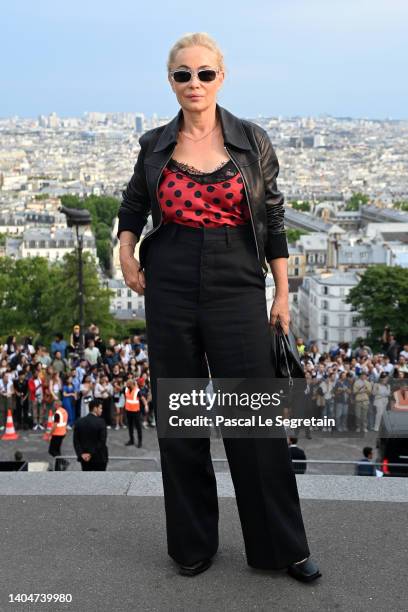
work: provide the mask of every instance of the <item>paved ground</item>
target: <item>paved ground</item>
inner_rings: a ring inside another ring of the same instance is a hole
[[[406,503],[408,496],[408,479],[384,479],[312,475],[318,473],[350,473],[350,468],[308,466],[309,476],[297,476],[303,514],[311,550],[324,576],[311,585],[297,583],[283,571],[265,572],[251,569],[246,565],[241,529],[229,473],[217,473],[220,514],[220,548],[212,567],[204,574],[191,578],[180,577],[166,550],[164,508],[161,493],[161,476],[155,463],[131,462],[132,457],[159,457],[155,429],[144,431],[144,448],[125,448],[126,431],[109,432],[110,454],[129,457],[129,461],[110,463],[110,472],[102,474],[76,472],[78,465],[72,461],[69,472],[0,474],[0,543],[2,551],[2,579],[0,583],[0,611],[73,612],[185,612],[295,611],[380,612],[389,609],[398,612],[407,611],[408,587],[405,574],[408,551],[406,532]],[[371,432],[362,437],[336,439],[313,432],[313,440],[299,439],[309,458],[359,459],[363,445],[375,446],[375,434]],[[47,460],[47,445],[38,434],[28,432],[15,442],[0,441],[0,459],[12,459],[15,449],[21,449],[28,460]],[[72,604],[9,604],[9,593],[72,593]],[[225,458],[222,441],[213,439],[212,458]],[[72,433],[64,442],[64,453],[72,454]],[[215,463],[216,470],[225,472],[227,463]]]
[[[343,434],[335,436],[318,432],[312,432],[312,440],[305,439],[303,430],[298,444],[305,450],[308,459],[359,460],[362,456],[362,448],[367,445],[375,449],[376,433],[370,432],[347,437]],[[145,461],[131,461],[136,457],[155,457],[158,461],[159,457],[156,429],[143,430],[143,446],[140,450],[135,447],[125,447],[124,443],[128,440],[127,430],[114,431],[109,429],[108,436],[108,443],[111,456],[129,457],[129,461],[111,462],[108,469],[124,471],[133,470],[137,471],[156,470],[160,469],[159,464]],[[12,460],[17,449],[22,451],[25,459],[32,461],[48,461],[50,458],[47,452],[48,448],[48,443],[42,440],[42,434],[34,432],[23,432],[19,440],[15,441],[0,441],[0,460]],[[309,464],[307,469],[310,474],[353,474],[353,466],[326,466]],[[213,459],[226,459],[222,440],[213,438],[211,443]],[[64,441],[62,449],[65,454],[70,455],[74,453],[72,442],[72,435],[70,431]],[[215,462],[215,469],[226,470],[226,462]],[[74,459],[68,469],[79,470],[79,464]]]
[[[347,501],[302,500],[302,508],[311,550],[324,576],[310,586],[296,582],[283,571],[266,572],[247,567],[235,499],[220,498],[220,548],[213,566],[206,572],[193,578],[180,577],[166,550],[163,498],[118,495],[104,496],[6,496],[1,498],[0,513],[2,556],[2,577],[0,589],[0,608],[2,612],[14,611],[131,612],[142,610],[148,612],[185,612],[291,611],[382,612],[388,609],[398,612],[406,611],[408,598],[406,575],[407,544],[406,535],[406,506],[400,503]],[[70,605],[44,604],[8,604],[8,594],[21,592],[72,593],[73,601]],[[380,483],[382,479],[362,479]]]
[[[99,495],[110,496],[131,496],[154,497],[163,496],[163,489],[161,472],[133,472],[112,471],[108,472],[49,471],[36,473],[24,472],[0,472],[0,496],[54,496],[58,495],[69,496]],[[350,501],[408,502],[408,478],[363,478],[354,476],[312,475],[296,475],[300,499],[312,499]],[[217,471],[216,476],[218,497],[236,497],[230,473]]]

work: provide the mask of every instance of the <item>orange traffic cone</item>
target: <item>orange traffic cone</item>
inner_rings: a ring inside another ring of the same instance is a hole
[[[13,420],[12,413],[11,409],[8,409],[7,415],[7,419],[5,432],[2,437],[1,439],[4,440],[17,440],[20,436],[16,432],[14,426]]]
[[[48,441],[50,440],[50,434],[53,424],[53,414],[51,409],[50,408],[48,415],[47,427],[42,439]]]

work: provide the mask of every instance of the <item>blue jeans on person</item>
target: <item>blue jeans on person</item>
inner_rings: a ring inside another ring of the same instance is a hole
[[[325,404],[322,411],[322,418],[326,417],[329,418],[333,418],[334,416],[334,400],[331,398],[325,400]]]
[[[376,413],[377,411],[375,406],[371,400],[370,401],[367,417],[367,427],[369,431],[374,429],[374,426],[376,417]]]
[[[347,402],[337,402],[335,407],[336,429],[338,431],[346,431],[347,429],[348,406]]]

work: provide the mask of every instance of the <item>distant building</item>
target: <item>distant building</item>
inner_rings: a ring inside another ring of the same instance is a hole
[[[390,249],[383,244],[375,244],[362,242],[358,242],[353,245],[340,243],[338,248],[337,261],[339,266],[356,267],[360,268],[364,266],[381,264],[388,265],[392,265],[392,257]]]
[[[135,117],[135,130],[137,134],[142,134],[145,130],[145,118],[143,113],[137,113]]]
[[[48,115],[48,127],[54,129],[59,128],[60,126],[60,120],[56,113],[54,112],[53,112]]]
[[[385,235],[387,236],[387,240],[399,240],[404,237],[408,234],[408,214],[407,217],[407,221],[402,223],[388,222],[382,222],[370,223],[366,226],[365,230],[365,234],[368,238],[376,240],[381,239]]]
[[[71,253],[75,248],[75,238],[74,231],[70,228],[46,228],[40,227],[25,229],[21,238],[7,238],[5,251],[6,255],[17,259],[29,257],[42,257],[46,258],[50,261],[56,261],[62,259],[66,253]],[[85,234],[83,252],[89,252],[97,259],[96,246],[93,234],[88,230]]]
[[[314,272],[316,268],[322,268],[326,266],[327,256],[327,249],[328,237],[327,233],[316,232],[300,236],[300,237],[296,244],[304,254],[305,258],[305,272]]]
[[[104,284],[110,289],[114,291],[114,295],[111,299],[110,306],[110,311],[116,319],[129,320],[136,318],[141,319],[145,319],[144,295],[139,295],[134,291],[127,287],[123,279],[116,278],[114,279],[107,279]]]
[[[24,210],[14,210],[10,207],[0,211],[0,234],[6,234],[13,237],[21,236],[26,229],[44,227],[49,229],[53,226],[56,228],[66,228],[66,219],[64,215],[54,209],[46,209],[42,203],[34,201],[25,204]]]
[[[316,341],[321,349],[325,351],[341,342],[353,342],[359,337],[365,337],[369,329],[357,321],[357,314],[345,300],[351,288],[357,285],[360,279],[358,272],[352,272],[315,274],[309,277],[305,277],[298,293],[298,302],[293,304],[292,313],[294,319],[296,332],[307,339]]]
[[[289,253],[288,266],[288,277],[303,277],[305,273],[306,263],[306,256],[304,252],[297,246],[289,245],[288,249]]]
[[[290,207],[285,207],[285,225],[290,228],[304,230],[314,232],[326,232],[331,228],[331,223],[326,222],[320,218],[294,209]]]
[[[326,146],[326,141],[325,136],[320,134],[316,134],[314,137],[313,145],[315,148],[324,147]]]
[[[376,206],[368,205],[362,205],[361,208],[361,215],[363,220],[369,223],[373,222],[375,223],[382,222],[397,223],[401,223],[408,224],[408,212],[398,210],[391,208],[381,208]]]
[[[0,173],[0,187],[2,191],[17,191],[22,189],[28,182],[28,175],[15,173],[5,174],[7,173]]]

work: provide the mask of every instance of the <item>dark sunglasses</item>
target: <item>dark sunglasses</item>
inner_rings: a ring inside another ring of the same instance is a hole
[[[187,69],[179,69],[170,72],[171,75],[176,82],[181,83],[185,83],[191,80],[192,75],[195,71]],[[214,81],[220,69],[199,69],[196,73],[200,81],[205,82],[209,82]]]

